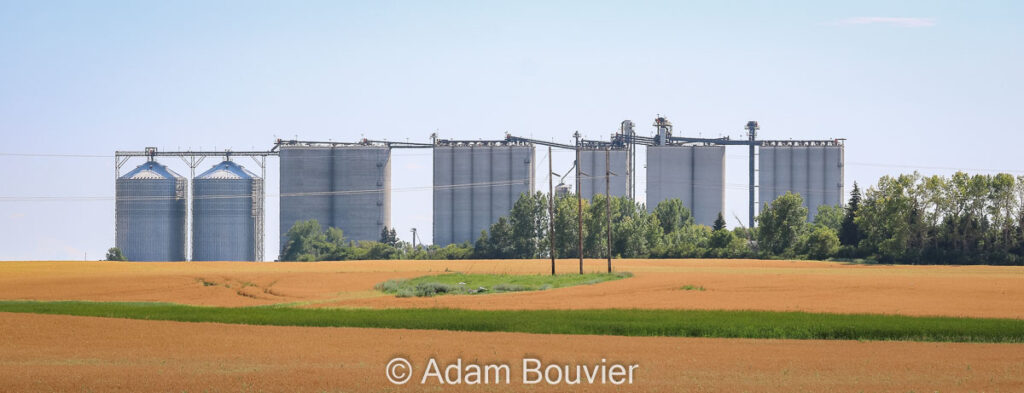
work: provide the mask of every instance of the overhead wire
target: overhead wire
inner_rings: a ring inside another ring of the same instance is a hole
[[[119,199],[110,195],[91,196],[30,195],[26,196],[8,195],[0,195],[0,202],[51,201],[95,201],[126,200],[122,198],[143,198],[172,199],[176,197],[123,197]],[[980,172],[1024,173],[1024,169],[973,168],[938,166],[912,165],[855,161],[843,163],[845,165],[890,168],[900,168],[934,170],[962,170]],[[427,186],[390,188],[390,192],[405,192],[503,186],[528,182],[529,178],[503,181],[468,183],[453,185]],[[337,196],[381,193],[385,191],[382,187],[377,189],[290,193],[278,194],[264,194],[267,197]],[[54,157],[71,158],[114,158],[114,155],[43,153],[22,153],[0,152],[0,157],[20,157],[29,158],[33,157],[50,158]],[[713,190],[721,188],[727,189],[745,190],[750,186],[746,183],[715,182],[711,183],[695,182],[690,184],[696,188]],[[250,198],[250,195],[199,196],[192,199]],[[389,153],[393,156],[409,157],[433,155],[433,152],[403,152],[401,154]],[[303,155],[302,159],[317,158],[336,158],[332,153],[323,155]],[[638,176],[636,181],[638,188],[646,187],[647,179],[642,179]],[[832,191],[805,190],[805,193],[819,193],[826,194]],[[588,176],[589,179],[596,180],[605,179],[604,175]],[[570,150],[557,150],[552,153],[575,154]],[[728,158],[748,158],[748,155],[729,155]],[[541,160],[548,158],[546,151]],[[625,177],[616,173],[613,177]]]

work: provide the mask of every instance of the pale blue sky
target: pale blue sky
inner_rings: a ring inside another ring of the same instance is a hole
[[[824,6],[818,2],[365,2],[58,2],[0,1],[0,165],[0,259],[98,259],[113,242],[113,151],[144,148],[267,149],[276,136],[352,141],[362,136],[424,142],[435,130],[444,138],[501,138],[505,132],[568,142],[573,130],[603,140],[626,118],[635,121],[641,134],[650,135],[652,119],[660,112],[674,122],[677,135],[739,135],[746,120],[759,120],[763,138],[848,138],[846,183],[872,184],[882,175],[919,170],[925,173],[948,173],[955,169],[999,169],[1024,174],[1019,157],[1024,87],[1024,3],[1012,1],[858,1]],[[430,241],[430,151],[406,150],[393,153],[393,223],[405,239],[413,226]],[[746,217],[746,153],[739,147],[727,152],[727,211]],[[267,257],[276,257],[277,198],[267,203]],[[277,161],[268,168],[268,192],[277,194]],[[571,153],[557,153],[556,171],[566,171],[571,164]],[[100,157],[33,157],[14,154],[81,154]],[[48,202],[4,197],[59,197]],[[546,185],[545,170],[538,170],[538,184]],[[181,163],[165,160],[180,172],[187,172]],[[538,163],[545,159],[546,149],[538,149]]]

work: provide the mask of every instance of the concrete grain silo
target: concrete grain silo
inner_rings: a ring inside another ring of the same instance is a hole
[[[162,164],[151,160],[137,167],[116,180],[115,225],[115,243],[128,261],[186,261],[187,231],[187,180]]]
[[[808,219],[813,220],[819,207],[824,205],[843,206],[844,146],[838,143],[806,142],[772,142],[772,145],[763,145],[759,147],[758,165],[759,169],[759,197],[761,211],[774,200],[788,192],[800,194],[808,211]]]
[[[282,250],[286,243],[285,235],[296,222],[316,219],[323,228],[334,227],[342,230],[346,239],[350,241],[378,241],[384,225],[390,227],[390,190],[391,184],[390,147],[381,145],[301,142],[280,145],[280,232]]]
[[[534,145],[501,141],[440,141],[433,147],[433,244],[443,246],[454,243],[473,242],[499,218],[508,215],[515,203],[523,193],[531,193],[534,188]]]
[[[256,261],[261,259],[264,193],[263,188],[263,180],[234,162],[223,161],[193,179],[193,234],[192,261]]]
[[[609,178],[610,194],[614,197],[629,197],[629,190],[630,180],[628,175],[629,151],[625,149],[613,149],[607,152],[603,149],[585,149],[580,152],[581,170],[585,175],[581,180],[581,194],[584,199],[592,200],[595,195],[604,195],[606,191],[606,156],[610,156],[610,169],[612,173]]]
[[[725,187],[724,177],[725,173],[725,146],[666,145],[647,147],[647,210],[653,212],[659,202],[677,197],[692,213],[696,223],[711,226],[717,218],[719,213],[724,212]]]

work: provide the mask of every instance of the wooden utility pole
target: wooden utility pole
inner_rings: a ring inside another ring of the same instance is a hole
[[[578,245],[579,267],[579,272],[582,276],[583,272],[583,222],[582,218],[583,208],[581,190],[581,161],[580,136],[579,132],[577,130],[574,134],[576,141],[576,193],[578,201]]]
[[[606,209],[607,229],[607,265],[608,273],[612,272],[611,262],[612,254],[612,233],[611,206],[610,183],[610,178],[611,174],[610,167],[610,147],[606,147],[606,203],[607,211]]]
[[[553,199],[553,176],[552,153],[552,147],[548,145],[549,169],[549,195],[548,199],[549,215],[549,242],[551,262],[551,274],[555,276],[555,266],[556,258],[554,240],[554,222]]]

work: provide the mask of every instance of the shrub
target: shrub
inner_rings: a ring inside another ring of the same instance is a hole
[[[839,241],[838,236],[834,230],[823,226],[816,226],[807,237],[806,250],[808,257],[812,259],[826,259],[835,255],[839,250]]]
[[[109,249],[106,255],[106,261],[126,261],[126,259],[121,251],[118,247],[114,247]]]
[[[525,291],[532,290],[529,287],[521,285],[513,284],[507,284],[501,283],[503,284],[498,284],[493,286],[493,291],[498,292],[512,292]]]
[[[388,280],[383,282],[379,283],[374,286],[374,289],[377,290],[390,293],[399,291],[400,287],[407,280]]]
[[[435,282],[419,283],[415,288],[415,295],[419,297],[429,297],[442,294],[446,294],[458,292],[459,288],[457,287]]]

